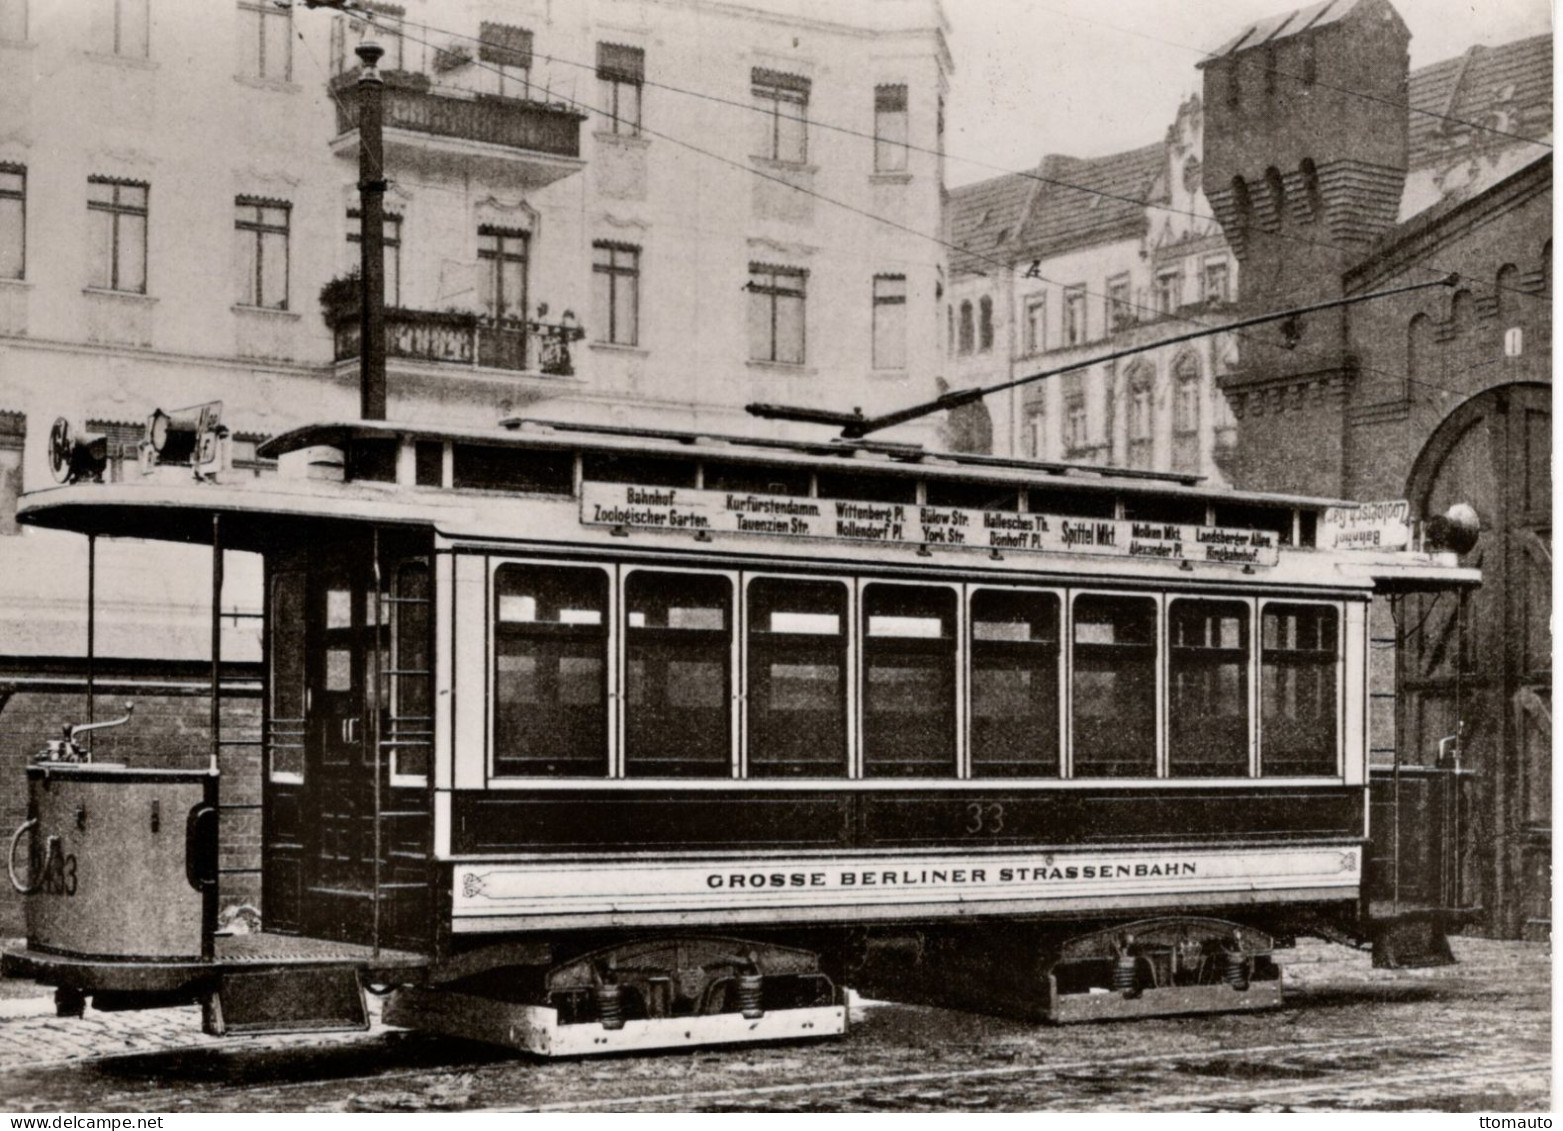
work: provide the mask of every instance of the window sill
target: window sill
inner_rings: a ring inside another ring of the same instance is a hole
[[[888,184],[903,185],[911,183],[913,176],[910,172],[887,172],[875,172],[870,175],[870,182],[874,184]]]
[[[779,160],[751,154],[750,161],[758,167],[779,172],[813,175],[818,173],[820,167],[804,162],[799,162]]]
[[[115,54],[108,54],[83,49],[81,53],[83,57],[92,62],[115,66],[132,70],[154,71],[159,68],[159,63],[146,57],[137,57]]]
[[[755,371],[772,373],[788,376],[817,376],[818,370],[810,367],[805,363],[790,363],[751,359],[746,362],[747,367]]]
[[[34,285],[32,282],[24,278],[6,278],[0,277],[0,290],[10,289],[17,290],[30,290]]]
[[[649,350],[643,346],[609,342],[592,341],[587,343],[589,349],[595,352],[641,357],[649,357]]]
[[[302,318],[301,313],[285,309],[263,307],[241,304],[235,304],[230,308],[234,313],[249,317],[297,322]]]
[[[82,293],[88,296],[122,302],[129,304],[151,306],[156,304],[159,300],[155,297],[144,293],[94,287],[83,288]]]
[[[624,134],[600,130],[593,133],[594,139],[599,143],[626,148],[646,149],[651,145],[650,139],[640,134]]]
[[[37,41],[31,40],[16,40],[0,38],[0,49],[23,51],[36,49]]]
[[[870,379],[903,379],[909,375],[908,367],[903,366],[894,368],[870,368]]]
[[[303,88],[300,84],[290,80],[274,79],[241,75],[234,75],[234,81],[239,85],[258,90],[292,94],[301,92]]]

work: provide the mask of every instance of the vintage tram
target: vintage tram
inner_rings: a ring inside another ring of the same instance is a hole
[[[1364,946],[1395,965],[1449,960],[1443,931],[1461,916],[1458,742],[1437,767],[1374,774],[1368,752],[1370,598],[1472,587],[1480,579],[1433,544],[1395,553],[1332,552],[1315,544],[1325,501],[1209,489],[1187,476],[954,455],[869,441],[801,443],[512,419],[489,431],[357,421],[303,427],[268,442],[278,474],[237,480],[225,472],[215,413],[193,420],[154,415],[140,473],[103,483],[91,448],[61,430],[52,459],[64,484],[23,498],[21,521],[90,535],[211,544],[217,595],[225,550],[264,555],[263,926],[258,935],[217,932],[219,632],[213,628],[212,766],[103,765],[68,734],[29,766],[30,813],[11,841],[11,882],[27,891],[28,945],[5,955],[6,971],[55,985],[61,1012],[201,1001],[209,1031],[238,1032],[364,1024],[364,987],[390,993],[385,1020],[555,1055],[840,1034],[847,991],[1063,1021],[1274,1006],[1281,1000],[1275,949],[1306,933]]]

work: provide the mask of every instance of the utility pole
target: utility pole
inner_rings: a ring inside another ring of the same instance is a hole
[[[384,53],[382,46],[367,40],[354,48],[363,66],[357,84],[360,139],[360,175],[359,179],[361,239],[360,362],[360,417],[366,420],[386,420],[383,222],[383,198],[387,187],[383,162],[383,81],[376,65]]]

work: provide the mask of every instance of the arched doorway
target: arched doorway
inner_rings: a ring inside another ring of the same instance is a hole
[[[1544,937],[1550,929],[1551,769],[1550,701],[1551,681],[1551,386],[1543,383],[1517,383],[1489,389],[1461,405],[1429,436],[1408,477],[1407,492],[1414,516],[1442,515],[1454,502],[1470,503],[1480,516],[1482,531],[1478,546],[1462,560],[1483,570],[1483,585],[1469,599],[1464,655],[1456,655],[1455,602],[1425,600],[1406,617],[1401,629],[1406,679],[1403,755],[1408,761],[1428,760],[1440,737],[1454,732],[1457,716],[1465,721],[1464,761],[1480,773],[1468,866],[1468,892],[1487,908],[1487,927],[1495,933]]]

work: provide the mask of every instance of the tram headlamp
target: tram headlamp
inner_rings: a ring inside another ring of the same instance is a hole
[[[107,435],[95,433],[75,433],[67,419],[61,417],[56,420],[51,430],[48,446],[48,455],[51,473],[56,482],[63,484],[74,483],[88,478],[101,482],[108,460]]]
[[[157,464],[194,464],[211,462],[215,455],[210,447],[220,426],[221,402],[211,402],[167,412],[157,409],[147,418],[144,441]]]
[[[1478,542],[1481,527],[1478,514],[1469,504],[1457,503],[1449,507],[1445,514],[1427,519],[1424,526],[1425,548],[1430,551],[1447,551],[1462,555],[1470,552]]]

